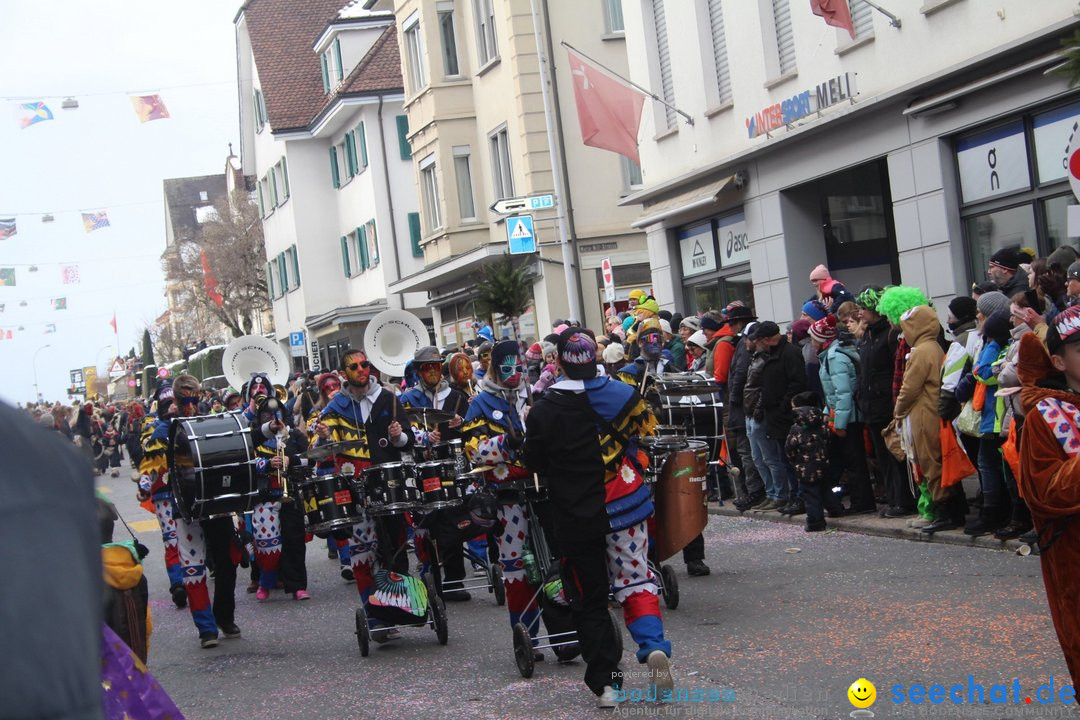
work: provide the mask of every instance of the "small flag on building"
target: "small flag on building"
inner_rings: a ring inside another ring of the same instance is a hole
[[[20,127],[25,129],[35,124],[53,119],[53,113],[43,101],[19,104],[17,107],[17,111]]]
[[[56,332],[56,324],[50,323],[45,325],[45,329],[44,333],[47,334]]]
[[[16,218],[0,218],[0,240],[7,239],[17,234]]]
[[[90,233],[98,229],[110,227],[110,223],[108,219],[106,210],[92,213],[83,213],[81,214],[85,232]]]
[[[80,282],[79,267],[78,265],[67,265],[62,267],[62,282],[65,284],[74,284]]]
[[[640,164],[637,136],[645,96],[588,63],[573,52],[568,51],[574,95],[584,144],[618,153]]]
[[[117,326],[117,320],[115,311],[112,319],[109,323],[113,330],[114,334],[118,333]]]
[[[201,254],[201,261],[204,274],[204,286],[208,296],[219,308],[223,307],[223,297],[218,291],[218,282],[210,264],[204,249]]]
[[[67,309],[66,297],[61,297],[59,298],[52,298],[51,301],[53,310],[63,310]]]
[[[162,119],[166,119],[170,117],[169,113],[160,95],[156,94],[129,97],[137,115],[142,123]]]
[[[15,267],[0,267],[0,286],[15,286],[16,282]]]
[[[848,30],[853,41],[856,35],[847,0],[810,0],[811,8],[814,14],[822,17],[828,25]]]

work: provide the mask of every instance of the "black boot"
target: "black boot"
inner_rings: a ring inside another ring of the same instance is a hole
[[[984,497],[984,501],[981,507],[977,518],[967,523],[964,529],[964,534],[970,536],[975,537],[988,534],[996,530],[1004,524],[1002,518],[1002,510],[1000,506],[987,503],[988,498]]]

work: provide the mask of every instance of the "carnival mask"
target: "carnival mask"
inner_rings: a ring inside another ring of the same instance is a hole
[[[658,333],[651,333],[642,338],[641,350],[643,356],[650,360],[657,360],[660,356],[663,347],[661,337]]]
[[[371,366],[364,354],[354,354],[349,356],[348,363],[345,367],[345,372],[347,380],[350,386],[358,388],[366,387],[369,381],[371,373]]]
[[[460,385],[465,385],[473,378],[473,370],[471,362],[468,357],[462,353],[457,353],[450,358],[449,367],[449,374],[455,384]]]
[[[518,363],[518,357],[515,355],[509,355],[502,360],[497,369],[499,382],[506,387],[511,388],[517,387],[521,380],[522,373]]]
[[[339,379],[335,377],[330,377],[323,380],[319,387],[319,391],[329,399],[331,399],[341,388],[341,383]]]
[[[425,385],[431,388],[437,387],[443,378],[442,371],[442,363],[424,363],[420,365],[419,374]]]
[[[271,395],[269,386],[262,377],[257,377],[252,379],[249,391],[249,397],[253,399],[261,397],[268,397]]]
[[[490,351],[479,354],[479,362],[481,367],[485,372],[489,369],[491,357]]]

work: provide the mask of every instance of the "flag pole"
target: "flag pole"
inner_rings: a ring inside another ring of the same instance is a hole
[[[881,13],[890,19],[890,25],[896,28],[901,28],[901,19],[870,0],[864,0],[871,8]]]
[[[693,126],[694,122],[693,117],[663,99],[650,90],[640,85],[612,70],[606,66],[565,41],[560,41],[561,45],[574,52],[624,83],[664,105],[683,117],[689,125]]]

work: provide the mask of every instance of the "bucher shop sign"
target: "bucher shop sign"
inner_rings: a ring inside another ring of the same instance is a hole
[[[856,73],[844,73],[769,106],[746,118],[745,122],[749,137],[753,138],[791,124],[801,119],[853,97],[858,94],[856,83]]]

